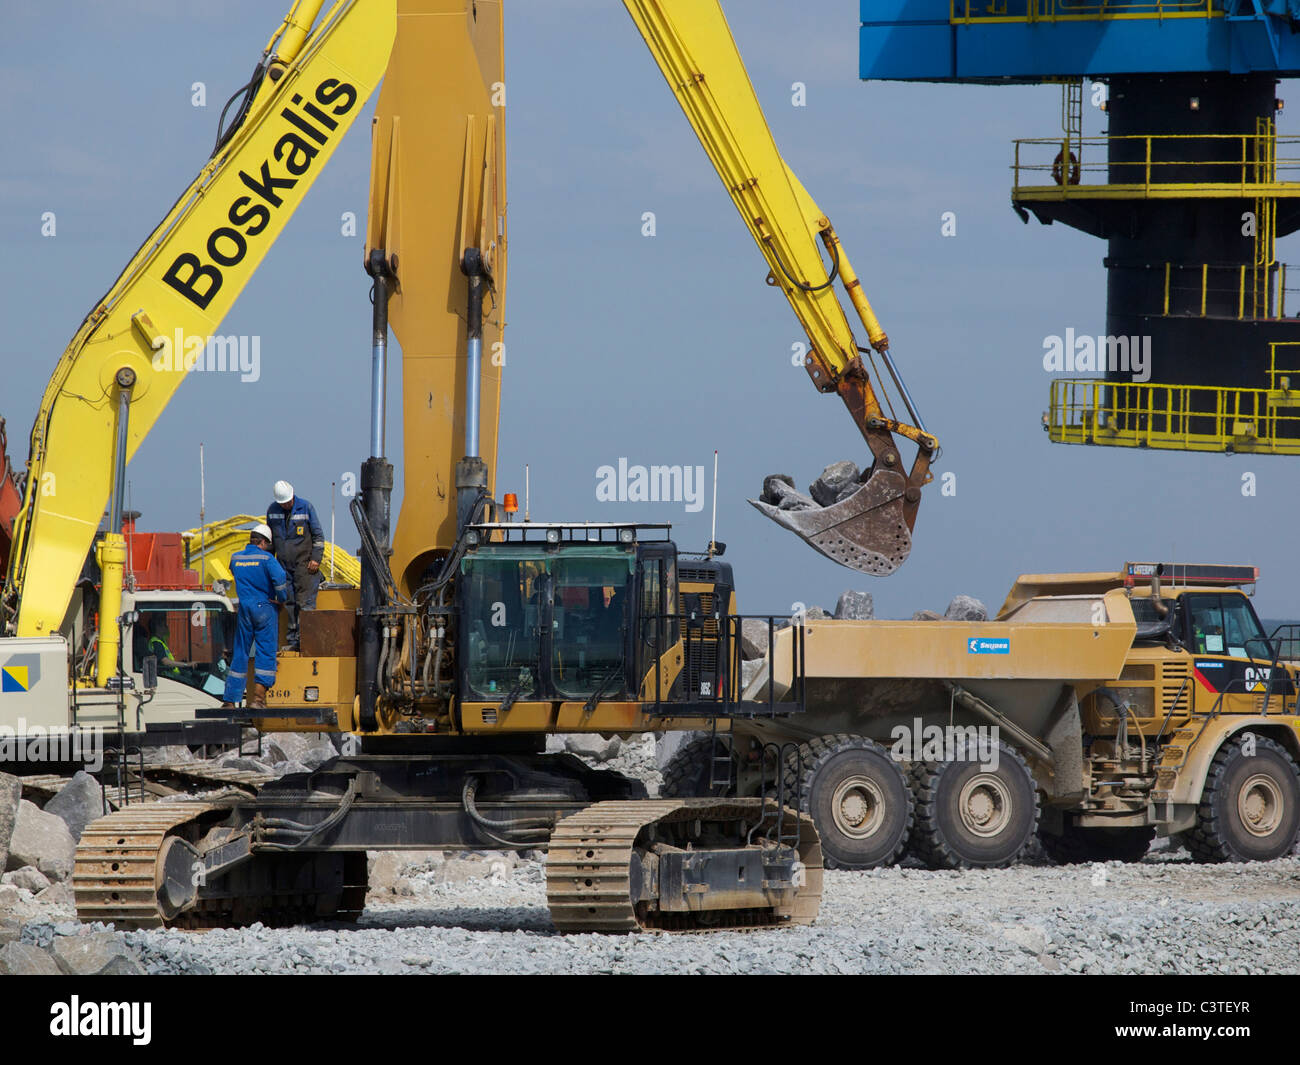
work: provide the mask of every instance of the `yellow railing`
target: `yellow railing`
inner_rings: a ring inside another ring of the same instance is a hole
[[[1052,381],[1050,407],[1044,423],[1052,442],[1191,451],[1300,454],[1300,374],[1295,375],[1296,391],[1135,383],[1116,384],[1097,379],[1060,379]]]
[[[1215,269],[1217,277],[1223,277],[1224,269],[1207,263],[1192,264],[1164,262],[1163,314],[1169,317],[1172,308],[1178,308],[1178,314],[1206,317],[1212,296],[1231,295],[1237,319],[1269,319],[1286,317],[1286,304],[1287,289],[1288,265],[1276,262],[1257,268],[1245,263],[1235,266],[1236,278],[1235,285],[1211,284],[1210,270]],[[1176,300],[1179,294],[1191,294],[1191,299]],[[1214,305],[1222,307],[1222,301],[1216,300]],[[1194,309],[1188,310],[1189,302]]]
[[[1205,18],[1224,17],[1222,0],[951,0],[950,19],[953,24],[1000,22],[1004,23],[1184,18]]]
[[[186,561],[188,568],[200,571],[204,585],[209,587],[214,579],[234,582],[230,569],[230,556],[247,545],[251,527],[266,520],[263,516],[241,514],[194,529],[183,532],[182,537],[186,547]],[[360,587],[360,561],[343,548],[326,541],[320,572],[322,581]]]
[[[1178,134],[1019,139],[1014,142],[1014,200],[1091,198],[1132,199],[1139,198],[1300,197],[1300,138],[1256,134]],[[1192,182],[1172,179],[1192,167],[1202,171],[1204,180]],[[1297,150],[1297,156],[1283,155],[1281,151]]]

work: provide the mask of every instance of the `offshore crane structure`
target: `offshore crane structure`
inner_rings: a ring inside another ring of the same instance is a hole
[[[728,570],[711,543],[703,565],[681,567],[665,526],[515,523],[494,494],[501,367],[485,355],[501,337],[507,267],[504,113],[493,98],[504,81],[503,14],[498,0],[335,0],[298,0],[264,52],[208,164],[88,318],[59,363],[37,419],[4,598],[12,641],[60,632],[73,580],[107,501],[111,520],[100,549],[102,630],[122,624],[119,521],[125,466],[184,375],[163,373],[150,359],[160,336],[211,334],[381,76],[372,134],[372,171],[365,268],[371,282],[370,449],[352,511],[362,538],[360,589],[326,589],[303,620],[301,652],[282,655],[268,708],[207,713],[263,729],[353,734],[360,748],[308,774],[245,783],[244,793],[206,801],[128,806],[86,828],[73,882],[81,916],[136,926],[200,926],[357,913],[364,902],[367,849],[549,847],[548,896],[557,927],[585,931],[749,927],[812,920],[820,901],[821,849],[811,819],[788,808],[779,775],[757,798],[647,801],[641,783],[544,750],[548,733],[729,729],[735,718],[800,712],[800,689],[745,701],[738,693],[740,626]],[[902,563],[936,443],[920,424],[878,323],[830,224],[779,156],[719,5],[699,0],[625,0],[629,11],[685,112],[812,342],[807,372],[820,391],[840,394],[875,458],[856,492],[792,529],[836,561],[882,575]],[[400,520],[392,528],[393,467],[385,456],[389,326],[402,342],[404,481]],[[886,416],[862,358],[880,354],[915,425]],[[109,690],[122,673],[120,646],[101,632],[94,679]],[[831,285],[841,279],[872,348],[859,348]],[[40,492],[45,473],[72,480],[76,496]],[[915,441],[918,453],[905,474],[894,436]],[[801,677],[803,642],[791,644],[790,674]],[[767,751],[775,773],[787,751]]]
[[[1300,453],[1300,337],[1299,306],[1287,307],[1287,267],[1276,260],[1276,240],[1300,227],[1300,138],[1277,136],[1278,81],[1300,73],[1300,4],[1293,0],[862,0],[859,72],[862,78],[984,84],[1063,84],[1061,135],[1015,141],[1012,204],[1024,221],[1059,222],[1107,241],[1107,335],[1085,369],[1106,370],[1104,378],[1054,380],[1045,426],[1054,442],[1221,452]],[[1084,137],[1082,79],[1108,82],[1107,133]],[[1149,343],[1150,379],[1134,381],[1132,345]]]

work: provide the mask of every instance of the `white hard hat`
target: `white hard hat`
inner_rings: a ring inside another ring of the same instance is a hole
[[[264,538],[269,544],[273,539],[270,527],[263,523],[259,523],[250,530],[250,536],[259,536]]]
[[[294,489],[291,483],[284,480],[280,480],[275,483],[273,490],[274,501],[279,504],[284,504],[290,502],[294,499]]]

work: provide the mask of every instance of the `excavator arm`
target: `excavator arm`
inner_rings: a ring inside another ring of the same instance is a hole
[[[108,503],[111,520],[98,550],[103,578],[97,685],[116,673],[117,626],[125,548],[120,529],[125,467],[254,272],[384,74],[396,30],[395,0],[338,0],[322,15],[323,0],[298,0],[264,49],[249,83],[230,101],[213,155],[85,320],[61,357],[44,394],[31,437],[22,508],[16,521],[3,602],[5,630],[22,637],[59,632],[78,576]]]
[[[791,511],[757,500],[754,505],[834,561],[876,576],[893,572],[908,556],[922,486],[931,480],[929,468],[939,445],[924,427],[889,352],[889,341],[830,222],[782,159],[717,0],[623,0],[629,12],[769,266],[768,284],[781,288],[809,338],[805,368],[818,391],[839,393],[872,453],[872,463],[855,494],[826,508]],[[911,423],[886,413],[866,367],[873,350],[883,360]],[[859,347],[834,286],[841,281],[871,347]],[[905,475],[895,436],[913,440],[918,450],[910,471]]]

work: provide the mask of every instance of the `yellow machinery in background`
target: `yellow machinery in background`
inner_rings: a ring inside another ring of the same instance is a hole
[[[339,0],[322,15],[323,0],[299,0],[268,43],[211,158],[88,315],[60,359],[44,395],[32,432],[22,508],[17,518],[3,600],[4,632],[20,638],[56,637],[63,628],[75,584],[108,504],[109,524],[97,552],[103,578],[98,612],[101,617],[94,685],[103,689],[119,672],[118,624],[127,545],[121,531],[126,465],[186,376],[183,351],[170,350],[176,337],[204,341],[213,334],[380,81],[395,33],[395,0]]]
[[[264,521],[264,517],[244,514],[235,516],[181,533],[185,546],[187,567],[199,573],[203,587],[211,586],[214,581],[223,581],[228,589],[233,591],[233,579],[230,569],[230,556],[248,545],[251,527]],[[322,582],[356,588],[360,585],[360,564],[356,557],[336,544],[326,540],[320,571]]]

